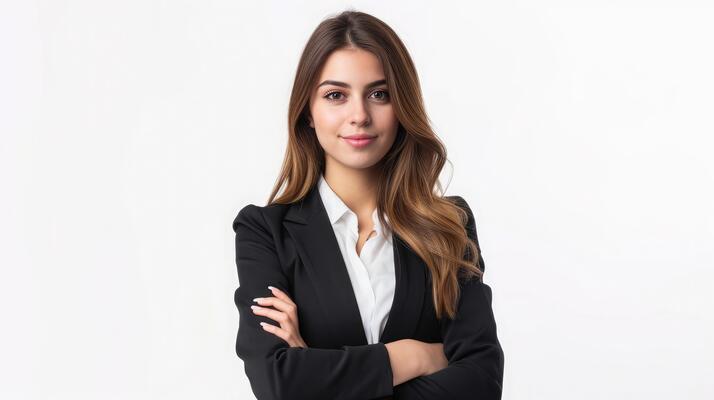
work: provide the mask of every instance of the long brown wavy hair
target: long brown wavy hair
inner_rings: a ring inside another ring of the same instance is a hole
[[[377,193],[378,214],[381,223],[400,236],[413,251],[425,262],[432,275],[432,293],[437,319],[445,312],[451,320],[455,316],[459,293],[459,276],[481,278],[483,272],[479,265],[479,249],[475,242],[469,240],[465,227],[469,215],[455,201],[443,196],[439,174],[447,160],[445,147],[432,129],[424,107],[418,76],[412,60],[405,46],[394,31],[380,19],[363,12],[348,10],[322,21],[311,35],[302,53],[297,68],[289,104],[288,121],[289,139],[280,173],[267,204],[288,204],[302,200],[324,172],[325,155],[314,130],[308,123],[310,97],[313,92],[324,62],[333,51],[343,48],[361,48],[374,54],[382,63],[394,111],[399,122],[397,136],[393,145],[381,161]]]

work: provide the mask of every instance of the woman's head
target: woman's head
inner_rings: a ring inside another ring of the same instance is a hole
[[[356,11],[345,11],[321,22],[307,41],[297,67],[290,100],[288,116],[289,139],[282,173],[271,198],[276,195],[282,183],[288,184],[281,200],[302,198],[316,182],[328,163],[348,168],[371,169],[380,182],[410,165],[413,158],[426,151],[435,162],[424,163],[424,171],[413,175],[422,181],[421,188],[432,185],[445,161],[445,149],[431,131],[424,108],[416,70],[406,48],[395,32],[386,23],[371,15]],[[341,137],[359,133],[378,136],[375,140],[362,148],[355,148]],[[321,85],[326,79],[350,84],[349,88],[333,85]],[[367,88],[366,84],[383,80],[379,86]]]
[[[335,50],[328,56],[322,67],[314,89],[311,93],[306,117],[324,153],[325,159],[325,169],[336,168],[369,169],[379,168],[379,163],[390,149],[395,140],[399,123],[393,108],[381,61],[372,53],[359,47],[351,46]]]
[[[407,49],[394,31],[380,19],[360,11],[345,11],[321,22],[309,38],[298,63],[289,104],[288,117],[288,143],[280,174],[267,203],[289,204],[299,201],[315,186],[326,167],[362,169],[375,179],[378,213],[381,225],[389,227],[423,259],[432,273],[435,306],[438,316],[444,311],[453,317],[458,293],[457,271],[463,270],[466,276],[480,276],[481,272],[476,265],[479,255],[477,247],[468,237],[464,228],[467,214],[450,200],[444,198],[438,177],[447,159],[444,145],[432,130],[425,109],[417,73]],[[343,137],[355,134],[374,136],[373,142],[357,148]],[[469,247],[469,259],[462,258]]]

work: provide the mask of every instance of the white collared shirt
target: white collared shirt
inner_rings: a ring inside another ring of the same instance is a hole
[[[386,324],[392,305],[395,289],[395,278],[394,257],[391,232],[388,228],[381,225],[377,217],[377,209],[373,210],[372,219],[376,233],[365,242],[358,256],[356,249],[358,238],[358,219],[356,214],[348,208],[332,189],[321,174],[319,182],[319,192],[333,229],[348,272],[358,305],[364,329],[368,344],[373,344],[378,342]]]

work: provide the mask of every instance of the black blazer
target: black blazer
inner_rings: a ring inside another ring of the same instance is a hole
[[[286,205],[276,204],[263,207],[250,204],[241,209],[233,223],[236,239],[236,259],[239,285],[233,298],[240,315],[235,351],[243,361],[253,392],[258,399],[337,399],[342,400],[393,399],[501,399],[504,355],[497,336],[496,325],[491,305],[491,288],[479,279],[462,281],[456,320],[436,319],[432,297],[431,274],[425,264],[395,232],[393,237],[396,283],[394,299],[386,325],[378,343],[367,344],[355,296],[333,229],[315,184],[302,201]],[[435,373],[415,378],[394,387],[390,360],[384,343],[409,338],[431,343],[442,342],[449,366]],[[310,348],[289,347],[284,340],[262,328],[260,322],[280,325],[270,318],[254,314],[250,307],[255,297],[272,297],[268,284],[285,291],[297,305],[300,334]],[[478,244],[473,213],[461,196],[451,196],[468,214],[467,233]]]

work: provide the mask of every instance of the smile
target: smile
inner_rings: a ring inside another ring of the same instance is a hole
[[[369,138],[355,139],[341,137],[344,140],[351,145],[355,147],[360,148],[364,147],[370,144],[376,140],[376,137]]]

